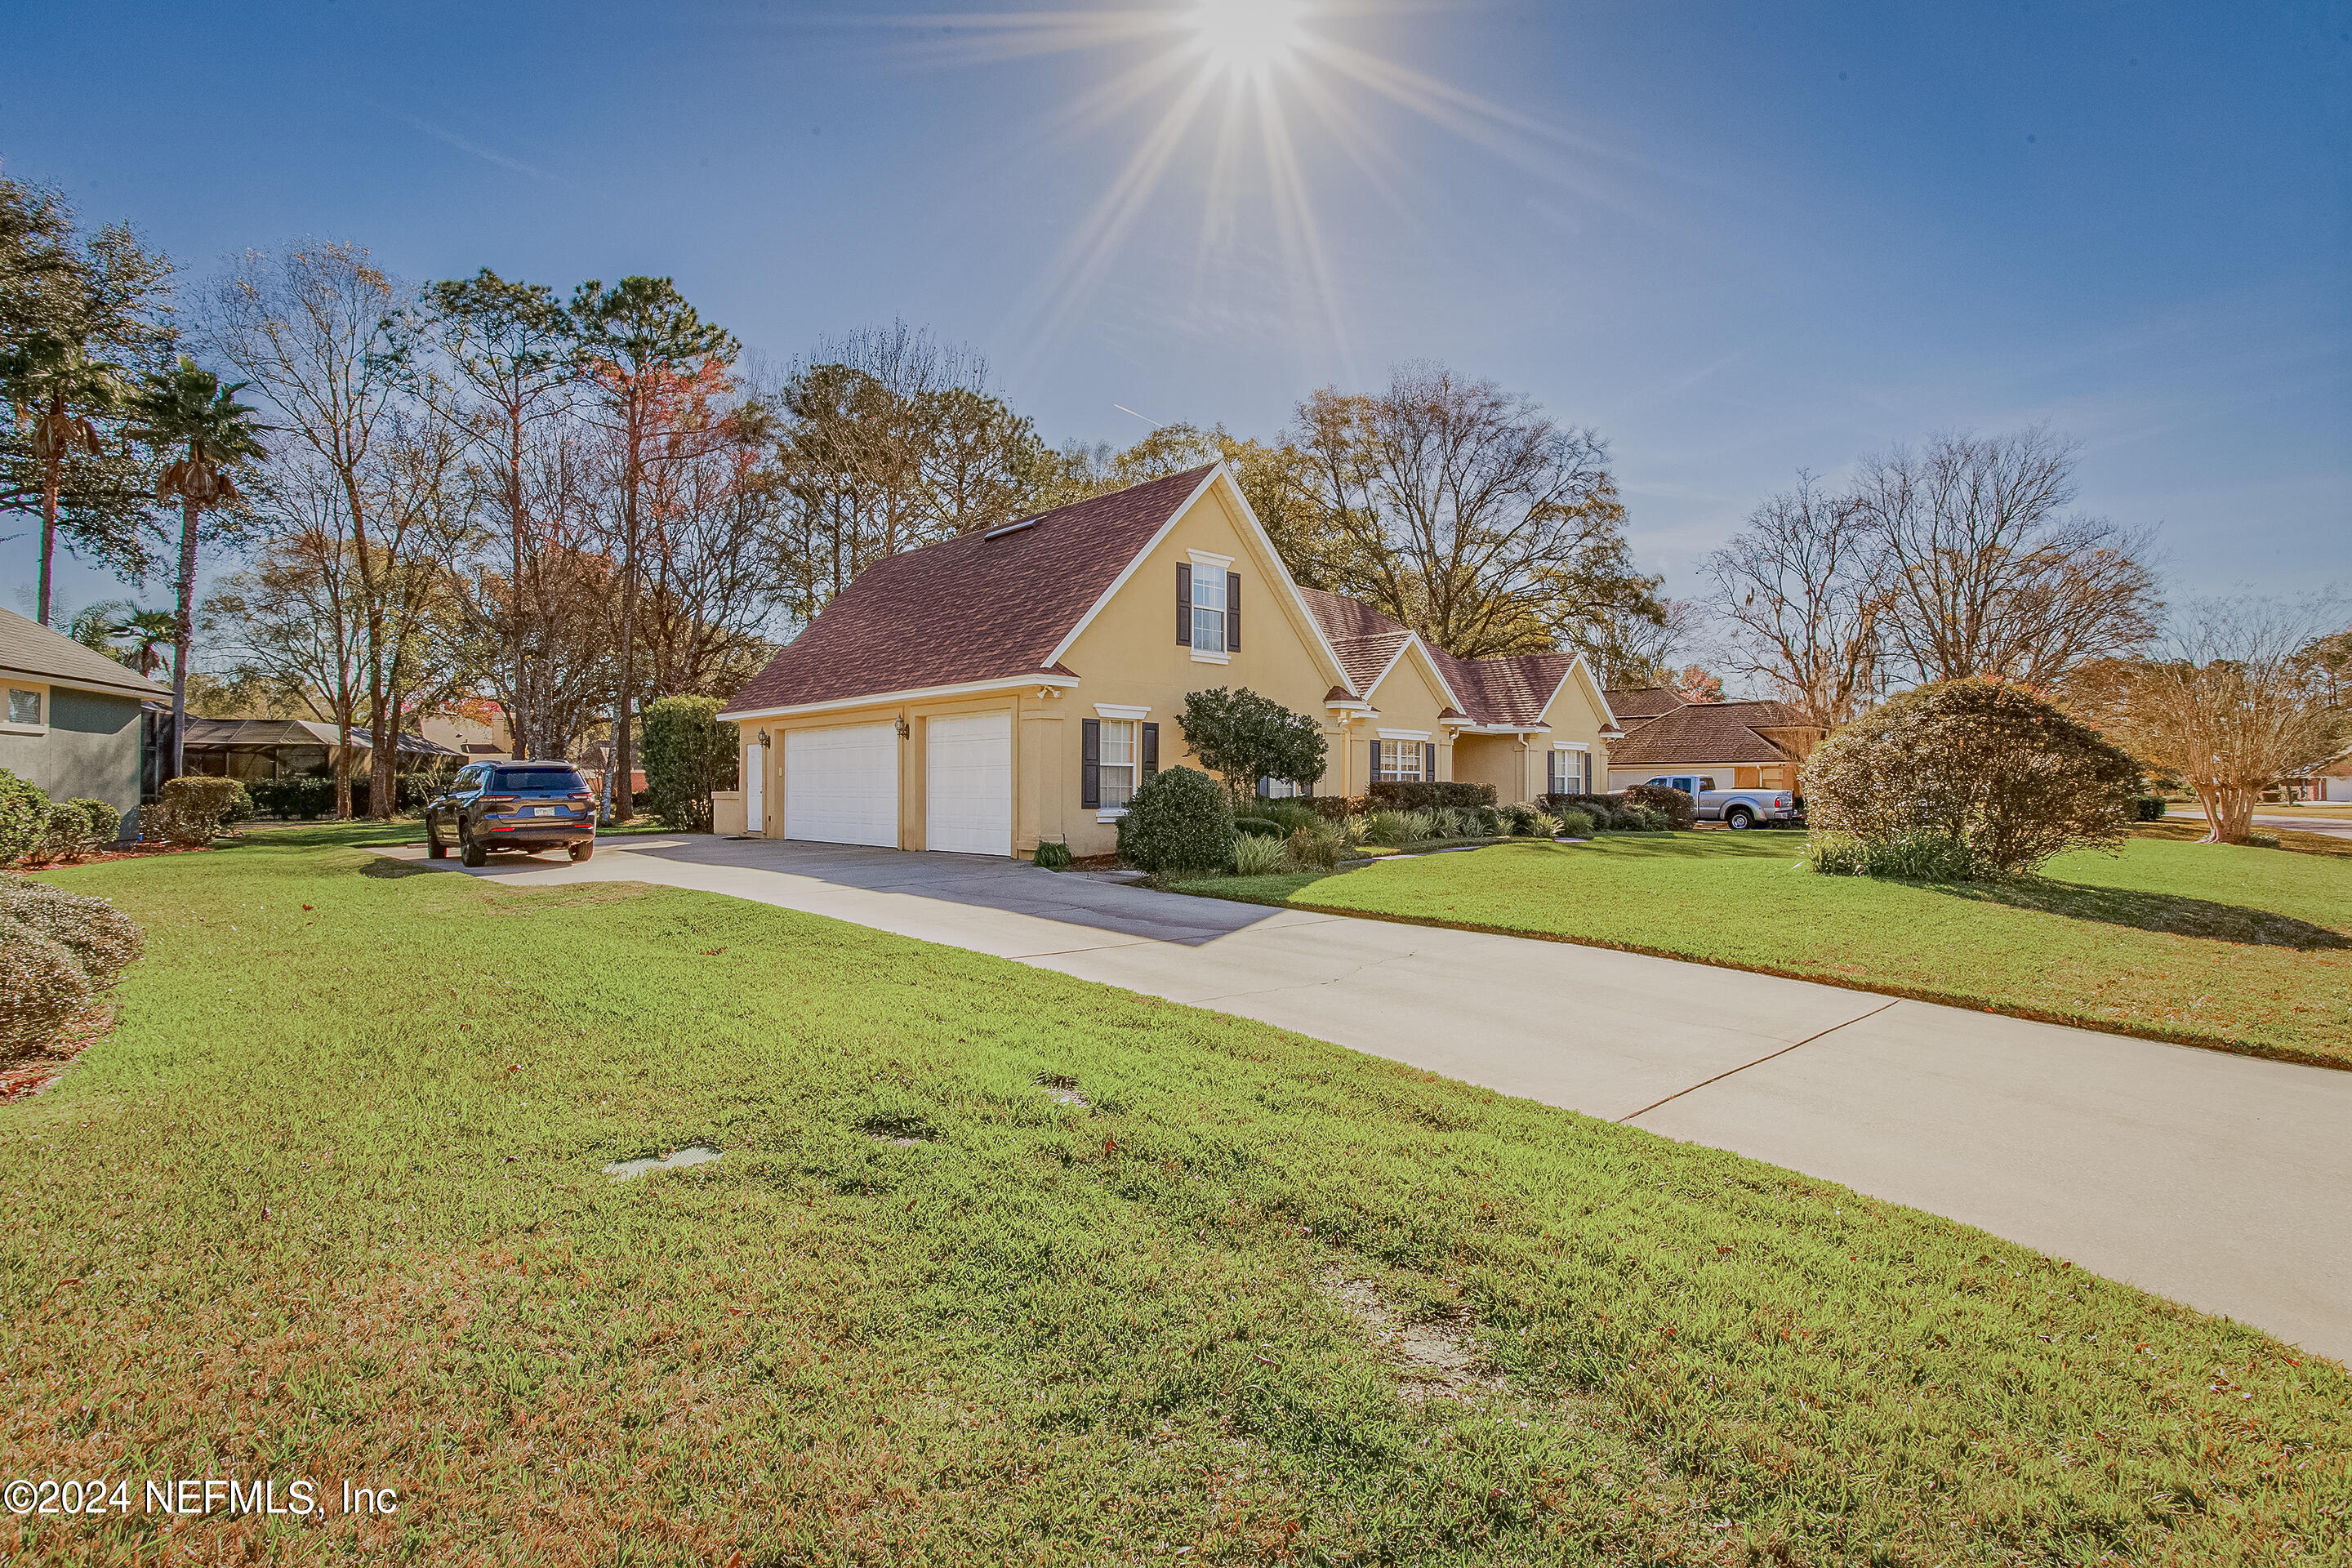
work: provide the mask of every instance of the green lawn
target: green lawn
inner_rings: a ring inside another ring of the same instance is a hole
[[[151,934],[120,993],[121,1026],[41,1097],[0,1108],[8,1199],[0,1225],[0,1447],[6,1477],[276,1476],[398,1488],[392,1520],[0,1519],[0,1562],[720,1563],[1180,1562],[1402,1563],[2320,1563],[2352,1553],[2352,1381],[2342,1367],[1952,1224],[1754,1163],[1499,1096],[1250,1023],[768,906],[625,883],[528,891],[370,858],[365,827],[269,833],[236,848],[68,869],[47,879],[116,899]],[[614,1184],[603,1164],[704,1141],[719,1162]],[[1514,849],[1442,858],[1538,868],[1560,851]],[[1039,1078],[1066,1078],[1088,1105],[1062,1104]]]
[[[2015,883],[1928,886],[1815,875],[1799,868],[1802,836],[1781,832],[1607,836],[1584,845],[1521,843],[1324,875],[1214,879],[1182,885],[1181,891],[1490,930],[1670,955],[2326,1065],[2352,1068],[2352,846],[2329,842],[2316,854],[2190,844],[2190,830],[2169,825],[2130,841],[2119,855],[2081,852],[2053,859],[2040,879]]]

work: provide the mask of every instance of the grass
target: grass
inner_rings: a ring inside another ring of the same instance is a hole
[[[2176,823],[2150,826],[2116,855],[2083,852],[2052,860],[2041,878],[2009,883],[1937,886],[1817,875],[1797,868],[1802,838],[1784,832],[1609,836],[1580,846],[1527,843],[1327,875],[1221,879],[1181,884],[1182,891],[1618,947],[2328,1066],[2352,1068],[2352,842],[2319,837],[2314,854],[2193,844],[2200,829]]]
[[[0,1216],[0,1445],[8,1476],[309,1478],[398,1488],[394,1518],[0,1518],[0,1561],[566,1563],[1137,1563],[1899,1564],[2319,1563],[2352,1552],[2352,1381],[2340,1366],[1956,1225],[1756,1163],[1499,1096],[1258,1025],[787,910],[635,883],[524,890],[369,857],[367,826],[272,832],[229,850],[66,869],[47,879],[115,899],[151,935],[120,992],[121,1026],[43,1096],[0,1109],[8,1203]],[[722,1160],[614,1184],[602,1165],[702,1142]]]

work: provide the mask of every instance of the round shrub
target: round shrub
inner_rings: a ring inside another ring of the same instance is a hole
[[[1513,836],[1529,836],[1535,832],[1537,820],[1540,814],[1535,806],[1523,803],[1515,803],[1497,808],[1508,833]]]
[[[1813,826],[1875,847],[1935,835],[1961,846],[1976,876],[2023,874],[2066,848],[2116,846],[2127,833],[2145,769],[2138,762],[2061,710],[2016,688],[1979,679],[1933,683],[1895,698],[1830,737],[1805,763],[1803,790]]]
[[[0,921],[13,921],[64,950],[87,981],[86,989],[108,986],[141,952],[144,942],[137,925],[105,899],[74,894],[41,882],[13,877],[0,879]]]
[[[1595,830],[1593,819],[1589,814],[1580,811],[1564,811],[1559,816],[1560,833],[1568,837],[1581,838],[1590,837]]]
[[[87,1002],[92,988],[89,978],[66,948],[24,922],[0,913],[0,1052],[14,1054],[39,1048],[55,1035],[58,1027]]]
[[[1072,865],[1072,857],[1066,843],[1041,842],[1034,850],[1034,864],[1042,868],[1058,871],[1068,870]]]
[[[93,835],[93,825],[87,810],[78,801],[52,802],[47,808],[47,833],[33,858],[51,863],[79,859]]]
[[[89,847],[96,848],[115,842],[120,835],[123,814],[108,802],[90,797],[80,797],[69,803],[81,808],[88,816],[90,824]]]
[[[1226,793],[1205,773],[1185,767],[1171,767],[1153,775],[1135,794],[1119,826],[1118,853],[1126,863],[1158,876],[1218,870],[1231,862],[1235,832]]]
[[[150,825],[160,837],[180,845],[209,845],[241,805],[247,816],[251,814],[252,799],[237,781],[223,777],[191,775],[167,781],[162,788],[160,799],[149,814]]]
[[[0,865],[14,862],[34,849],[47,835],[48,819],[47,795],[32,784],[0,768]]]

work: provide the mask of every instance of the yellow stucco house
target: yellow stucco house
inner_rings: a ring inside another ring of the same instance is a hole
[[[1460,661],[1361,604],[1296,585],[1227,468],[1216,464],[880,561],[860,574],[721,713],[741,734],[742,787],[718,799],[718,830],[793,839],[1026,858],[1040,842],[1064,842],[1076,857],[1111,853],[1126,800],[1158,768],[1192,763],[1176,720],[1192,690],[1243,686],[1322,723],[1329,763],[1314,794],[1360,796],[1377,780],[1462,779],[1494,784],[1499,802],[1525,801],[1549,791],[1588,792],[1607,776],[1606,738],[1617,731],[1605,696],[1580,658],[1560,653]]]

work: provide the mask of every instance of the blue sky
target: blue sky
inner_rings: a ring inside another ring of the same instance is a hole
[[[1047,437],[1132,439],[1147,426],[1114,408],[1271,435],[1309,387],[1373,384],[1391,363],[1427,356],[1498,381],[1610,438],[1640,559],[1687,592],[1691,563],[1801,467],[1834,475],[1863,453],[1941,427],[1999,428],[2045,417],[2083,442],[2084,509],[2159,531],[2173,590],[2304,590],[2352,574],[2352,4],[1664,4],[1324,5],[1311,31],[1444,86],[1427,114],[1316,65],[1270,78],[1295,156],[1295,198],[1266,175],[1261,121],[1241,126],[1233,179],[1216,186],[1217,117],[1181,136],[1097,272],[1073,279],[1065,253],[1189,76],[1076,127],[1070,107],[1182,39],[1024,55],[957,5],[330,4],[142,6],[78,1],[14,13],[0,93],[0,157],[10,174],[64,184],[89,219],[129,217],[200,276],[230,251],[314,233],[356,239],[414,279],[497,270],[567,288],[582,278],[662,272],[768,360],[788,362],[826,334],[899,317],[980,347]],[[24,540],[0,547],[10,603],[33,574]],[[98,573],[68,570],[74,602],[118,592]],[[1302,202],[1321,240],[1319,269],[1295,238]]]

